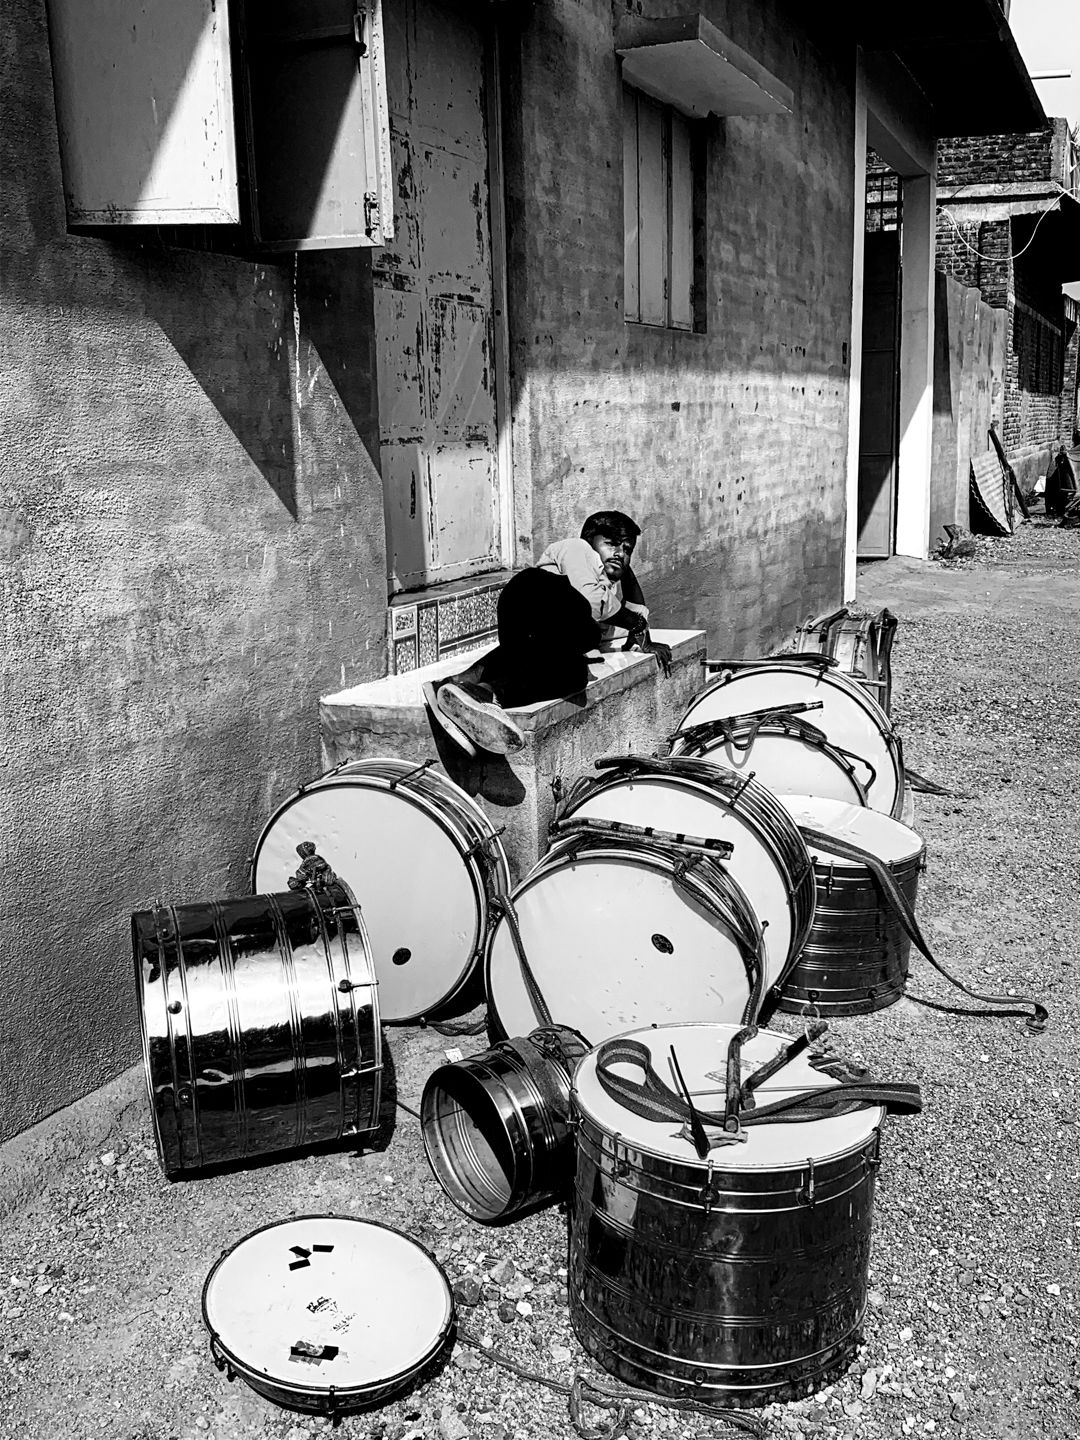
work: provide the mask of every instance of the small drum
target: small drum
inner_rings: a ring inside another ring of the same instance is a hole
[[[897,618],[886,609],[873,616],[853,617],[846,606],[831,614],[811,619],[799,629],[796,639],[796,652],[825,655],[836,660],[839,671],[865,687],[887,715],[891,714],[891,652],[897,626]]]
[[[678,732],[672,741],[671,755],[696,757],[714,761],[742,775],[750,775],[774,794],[809,794],[825,796],[864,806],[867,802],[864,781],[870,777],[865,767],[830,744],[808,716],[809,724],[796,717],[779,716],[757,722],[750,719],[718,722]]]
[[[171,1174],[369,1132],[378,1128],[382,1065],[378,1001],[363,918],[339,889],[323,893],[303,890],[140,912],[132,916],[132,939],[145,1068],[158,1152],[164,1169]]]
[[[718,718],[731,718],[777,706],[801,702],[821,701],[822,707],[808,716],[834,748],[858,758],[867,773],[859,775],[871,808],[896,817],[903,811],[905,788],[900,742],[887,715],[864,687],[854,680],[807,657],[779,657],[746,662],[732,662],[695,696],[681,721],[679,730]]]
[[[394,758],[349,761],[298,792],[274,813],[258,840],[252,864],[252,888],[257,891],[284,889],[299,869],[298,847],[311,846],[362,906],[380,991],[382,1021],[414,1021],[445,1008],[464,988],[479,960],[488,926],[488,903],[492,893],[505,893],[510,886],[506,854],[488,817],[465,792],[439,771]]]
[[[478,1055],[437,1068],[427,1080],[421,1102],[422,1134],[430,1167],[447,1195],[467,1216],[485,1223],[502,1221],[566,1197],[573,1181],[574,1148],[570,1125],[570,1083],[577,1064],[590,1047],[581,1035],[565,1027],[554,1026],[501,1043]]]
[[[744,1142],[716,1146],[701,1160],[685,1127],[640,1117],[605,1090],[594,1049],[576,1070],[571,1104],[577,1124],[577,1162],[570,1245],[569,1302],[573,1327],[583,1347],[620,1380],[666,1395],[737,1408],[799,1398],[836,1379],[853,1360],[866,1305],[872,1212],[882,1108],[874,1106],[827,1118],[746,1128]],[[630,1037],[648,1049],[653,1070],[673,1089],[671,1049],[697,1106],[723,1110],[726,1054],[735,1025],[688,1024],[636,1030]],[[836,1083],[812,1069],[804,1052],[757,1091],[762,1105],[799,1091]],[[742,1049],[743,1078],[786,1045],[791,1037],[763,1030]]]
[[[702,1015],[738,1021],[748,1005],[760,965],[761,929],[744,892],[716,861],[703,859],[682,873],[677,856],[626,843],[617,844],[599,839],[560,841],[541,859],[510,898],[529,971],[523,967],[510,917],[503,915],[489,937],[486,965],[490,1028],[501,1036],[526,1034],[548,1023],[572,1027],[596,1042],[634,1025]],[[538,1007],[533,986],[549,1013]]]
[[[828,852],[806,832],[817,831],[865,850],[888,868],[913,909],[916,901],[919,874],[925,866],[925,846],[920,836],[903,824],[877,812],[818,797],[790,795],[782,798],[804,835],[813,860],[817,899],[814,923],[803,951],[780,987],[779,1009],[790,1012],[812,1011],[828,1017],[870,1012],[890,1005],[902,997],[906,985],[912,941],[885,897],[877,880],[865,865]]]
[[[451,1289],[442,1269],[423,1247],[409,1237],[378,1222],[334,1216],[301,1216],[271,1224],[250,1234],[220,1256],[204,1283],[202,1307],[215,1363],[279,1405],[329,1416],[378,1406],[401,1394],[435,1369],[452,1339],[455,1315]]]
[[[814,886],[808,854],[796,827],[779,801],[749,774],[738,775],[714,762],[674,757],[654,763],[636,756],[607,763],[605,774],[580,780],[568,794],[562,816],[563,820],[602,819],[731,842],[734,851],[723,865],[743,892],[765,930],[766,988],[776,985],[801,948],[813,920]],[[692,1017],[684,1010],[641,1018],[680,1020]],[[715,1013],[707,1018],[736,1019],[737,1015]]]

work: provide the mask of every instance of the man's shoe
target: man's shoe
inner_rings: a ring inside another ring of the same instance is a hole
[[[437,687],[436,702],[442,717],[448,719],[478,746],[487,751],[498,754],[511,754],[521,750],[525,744],[524,734],[500,706],[486,696],[494,693],[483,687],[455,683],[451,681]]]
[[[438,704],[438,691],[435,683],[430,681],[422,683],[422,692],[430,715],[448,737],[469,757],[476,758],[476,747],[466,734],[456,725],[450,717],[443,713]]]

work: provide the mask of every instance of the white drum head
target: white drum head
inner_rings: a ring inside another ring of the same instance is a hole
[[[741,749],[731,744],[716,743],[701,754],[701,758],[720,763],[742,775],[752,774],[757,781],[778,796],[790,794],[820,795],[856,805],[863,804],[851,771],[819,746],[807,743],[793,735],[763,732],[757,735],[749,749]],[[856,773],[866,774],[864,767],[858,767]]]
[[[424,1249],[402,1233],[373,1222],[334,1216],[303,1216],[272,1224],[249,1235],[221,1257],[209,1274],[203,1292],[203,1316],[217,1347],[251,1383],[307,1397],[329,1396],[331,1386],[340,1400],[357,1399],[411,1379],[439,1351],[453,1324],[453,1301],[446,1275]]]
[[[778,797],[798,826],[815,829],[867,851],[883,863],[888,864],[910,860],[918,856],[924,847],[920,836],[902,823],[873,810],[815,796],[790,794]],[[844,866],[857,867],[856,863],[817,849],[812,842],[807,842],[812,858],[823,860],[839,868]]]
[[[734,848],[730,859],[721,862],[742,888],[760,922],[769,922],[765,931],[767,984],[774,984],[787,965],[792,936],[792,903],[786,871],[748,816],[724,801],[719,791],[712,793],[703,782],[653,775],[639,775],[595,791],[574,807],[568,818],[600,818],[731,842]]]
[[[778,705],[821,700],[823,709],[805,712],[804,718],[823,731],[831,744],[864,759],[874,769],[873,779],[866,767],[857,767],[858,779],[866,786],[868,805],[888,815],[893,809],[903,784],[890,720],[858,682],[814,666],[762,662],[760,666],[734,671],[730,679],[701,693],[691,704],[680,724],[680,729],[718,718],[728,718]]]
[[[474,869],[465,862],[465,842],[450,821],[441,823],[435,812],[403,784],[393,791],[385,782],[344,774],[316,784],[287,801],[267,823],[256,848],[252,883],[256,894],[283,891],[301,863],[296,846],[308,840],[349,889],[362,910],[378,984],[381,1020],[406,1021],[432,1012],[456,992],[472,968],[483,939],[484,898]]]
[[[566,859],[527,878],[513,894],[525,955],[554,1023],[573,1027],[595,1043],[634,1025],[708,1015],[737,1022],[750,995],[746,969],[733,937],[717,915],[695,902],[683,887],[674,887],[670,871],[652,867],[627,846],[606,855]],[[489,946],[487,986],[492,1009],[507,1036],[524,1036],[544,1022],[530,1000],[509,924],[503,918],[494,930]]]
[[[817,1161],[836,1157],[867,1141],[885,1116],[882,1107],[869,1107],[844,1115],[803,1122],[779,1123],[746,1127],[747,1141],[712,1149],[709,1156],[717,1170],[789,1169],[811,1159]],[[621,1037],[638,1041],[649,1050],[653,1069],[670,1090],[681,1093],[669,1058],[672,1046],[696,1108],[716,1113],[724,1110],[727,1046],[739,1027],[735,1024],[689,1024],[642,1028]],[[602,1088],[596,1072],[595,1049],[581,1060],[573,1080],[574,1103],[580,1112],[608,1134],[621,1136],[632,1148],[675,1161],[704,1168],[688,1135],[684,1139],[672,1121],[650,1121],[623,1107]],[[834,1087],[837,1081],[811,1068],[806,1050],[754,1092],[760,1106],[802,1091]],[[741,1051],[743,1079],[776,1054],[793,1037],[762,1029]],[[618,1064],[614,1072],[639,1083],[644,1078],[638,1067]]]

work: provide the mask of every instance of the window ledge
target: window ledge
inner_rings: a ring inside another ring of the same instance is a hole
[[[616,35],[616,51],[623,58],[622,80],[693,118],[704,118],[710,114],[757,116],[794,113],[794,93],[698,12],[660,19],[629,19],[619,25]]]

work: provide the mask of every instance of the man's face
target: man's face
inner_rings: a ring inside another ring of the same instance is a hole
[[[634,548],[634,540],[626,538],[615,539],[601,534],[591,538],[590,543],[601,559],[606,576],[610,581],[616,581],[621,578],[630,562]]]

